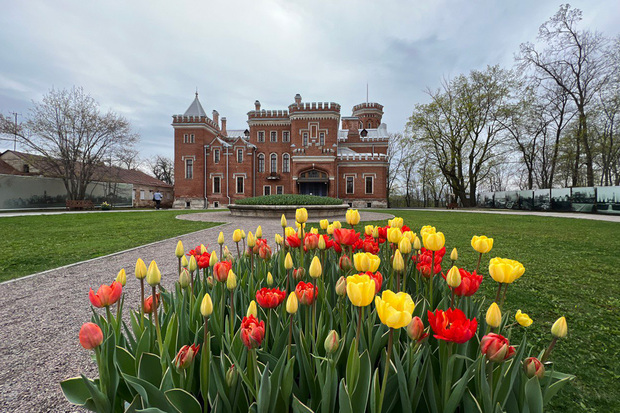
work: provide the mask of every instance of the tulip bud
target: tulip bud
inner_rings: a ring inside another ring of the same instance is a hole
[[[310,233],[313,234],[317,234],[319,233],[317,228],[313,227],[310,228]]]
[[[247,310],[246,315],[248,318],[251,314],[252,315],[255,317],[257,317],[257,306],[255,300],[252,300],[249,305]]]
[[[201,250],[201,254],[203,254],[207,252],[207,248],[203,245],[205,244],[201,244],[200,248]]]
[[[399,243],[399,251],[403,254],[408,254],[411,252],[412,248],[411,242],[408,237],[403,237]]]
[[[332,354],[334,353],[338,350],[339,346],[339,337],[338,333],[334,330],[331,330],[328,334],[325,340],[324,344],[324,348],[327,354]]]
[[[318,247],[321,250],[325,250],[326,248],[326,244],[325,240],[323,236],[319,236]]]
[[[393,269],[398,272],[403,271],[404,269],[404,261],[402,256],[399,250],[396,250],[394,254],[393,265]]]
[[[119,284],[120,283],[124,288],[126,284],[126,273],[124,269],[121,269],[117,275],[116,280]]]
[[[96,323],[88,322],[83,324],[79,332],[79,339],[80,343],[84,348],[89,350],[94,349],[101,345],[103,341],[103,333],[100,327]]]
[[[175,254],[177,258],[182,258],[180,257],[184,256],[184,250],[182,242],[179,240],[176,247],[175,252]]]
[[[189,261],[189,265],[188,267],[191,272],[193,272],[197,270],[197,263],[194,255],[191,255]]]
[[[421,249],[421,245],[420,238],[416,236],[413,243],[413,248],[418,251]]]
[[[297,222],[302,224],[306,222],[308,218],[308,214],[306,208],[300,208],[296,210],[296,220]]]
[[[491,305],[487,311],[486,316],[486,322],[489,326],[493,328],[497,328],[500,326],[501,320],[502,315],[498,305],[495,302],[491,304]]]
[[[147,271],[146,280],[149,285],[153,287],[161,283],[161,273],[155,261],[153,260],[150,264]]]
[[[206,293],[203,298],[201,303],[200,310],[203,317],[207,317],[211,315],[213,311],[213,305],[211,297],[208,293]]]
[[[222,231],[220,231],[217,241],[217,242],[219,245],[223,245],[225,241],[224,235]]]
[[[144,279],[146,276],[147,272],[147,268],[144,262],[141,258],[138,258],[136,262],[135,269],[135,277],[138,279]]]
[[[556,320],[551,329],[551,332],[553,336],[558,338],[562,338],[566,337],[567,333],[567,325],[566,318],[563,316]]]
[[[419,316],[414,316],[411,321],[406,328],[407,333],[411,340],[417,342],[424,338],[425,335],[423,323]]]
[[[279,234],[276,233],[274,237],[275,239],[275,243],[279,245],[282,245],[283,241],[283,237]]]
[[[349,271],[353,266],[351,261],[348,255],[342,255],[339,260],[339,266],[342,271]]]
[[[312,278],[319,278],[322,274],[322,266],[318,257],[316,255],[312,260],[309,269],[309,273]]]
[[[295,293],[296,292],[291,292],[287,300],[286,305],[286,311],[290,314],[294,314],[297,312],[298,308],[298,299]]]
[[[214,279],[212,275],[211,275],[206,278],[207,283],[208,286],[211,290],[214,287],[215,283]]]
[[[334,231],[335,228],[333,224],[332,224],[328,225],[328,226],[326,230],[327,234],[332,235]]]
[[[283,228],[287,227],[287,222],[286,218],[284,214],[282,214],[281,219],[281,225]]]
[[[229,389],[236,385],[237,380],[238,376],[238,373],[234,365],[234,363],[227,371],[225,377],[226,383]]]
[[[228,275],[226,282],[227,290],[232,291],[236,288],[237,284],[237,278],[235,273],[231,270],[229,270]]]
[[[232,237],[234,242],[236,243],[240,242],[242,237],[241,236],[241,230],[239,229],[235,229]]]
[[[456,246],[452,251],[450,255],[450,259],[453,261],[457,261],[458,259],[458,254]]]
[[[327,228],[329,225],[329,221],[326,219],[322,219],[324,220],[320,220],[320,228],[323,230],[327,230]]]
[[[450,287],[455,288],[459,287],[461,283],[461,276],[458,267],[454,266],[449,270],[449,271],[446,278],[447,283]]]
[[[255,236],[259,239],[262,238],[262,227],[259,225],[256,230]]]
[[[346,294],[346,280],[344,276],[341,276],[338,280],[335,287],[336,294],[340,296],[345,296]]]
[[[241,238],[244,239],[246,238],[246,234],[244,230],[242,228],[241,233]]]
[[[289,270],[293,268],[293,261],[291,256],[290,253],[287,253],[284,263],[285,267],[285,269]]]
[[[219,261],[215,251],[213,251],[210,256],[209,262],[209,266],[212,267],[214,267]]]
[[[190,283],[190,277],[189,272],[187,268],[182,268],[181,272],[179,276],[179,283],[182,289],[183,288],[187,288]]]
[[[186,256],[184,255],[181,259],[181,266],[187,268],[188,268],[189,264],[189,262]]]
[[[297,281],[302,281],[305,276],[305,269],[302,267],[298,268],[293,271],[293,276],[296,282]]]
[[[253,248],[256,244],[256,239],[254,235],[253,235],[251,231],[249,231],[247,237],[247,243],[248,247]]]
[[[266,281],[268,286],[272,286],[274,282],[273,277],[271,272],[268,272],[266,279]]]
[[[364,228],[364,232],[366,236],[373,236],[373,232],[375,227],[372,225],[366,225]]]
[[[539,380],[543,378],[545,374],[545,368],[541,361],[534,357],[529,357],[524,360],[523,363],[524,372],[529,379],[535,376],[538,377]]]

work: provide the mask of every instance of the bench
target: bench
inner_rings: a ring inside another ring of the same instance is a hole
[[[447,205],[447,209],[458,209],[458,204],[456,203],[450,203]]]
[[[66,203],[66,209],[69,210],[75,210],[94,209],[94,205],[92,201],[90,200],[67,200]]]

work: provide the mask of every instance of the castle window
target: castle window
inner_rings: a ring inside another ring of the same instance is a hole
[[[284,193],[283,188],[283,186],[281,185],[277,186],[276,187],[276,194],[280,194],[279,195]]]
[[[277,142],[277,131],[271,131],[270,134],[270,142]]]
[[[353,194],[354,192],[354,177],[352,176],[347,176],[346,179],[346,194]]]
[[[215,194],[219,194],[221,191],[221,178],[218,176],[214,177],[213,178],[213,191],[211,191]]]
[[[373,178],[372,176],[369,176],[365,177],[365,193],[368,194],[372,194],[373,192],[373,187],[374,185]]]
[[[371,129],[371,121],[368,121],[367,124],[367,129]]]
[[[186,143],[190,142],[189,141],[189,136],[188,134],[184,134],[183,138],[183,142]]]
[[[261,143],[265,141],[265,132],[263,131],[259,131],[257,140]]]
[[[258,157],[258,172],[264,172],[265,170],[265,155],[263,154],[259,154]]]
[[[238,163],[242,163],[243,161],[243,149],[238,149],[237,152],[237,161]]]
[[[325,134],[326,133],[323,132],[319,133],[319,140],[320,146],[324,146],[325,144]]]
[[[290,155],[288,154],[283,154],[282,162],[283,162],[282,168],[282,172],[285,173],[289,173],[290,171]]]
[[[264,194],[266,196],[271,195],[271,186],[267,185],[263,187],[263,196]]]
[[[195,136],[196,135],[192,134],[190,136],[190,143],[195,143]]]
[[[269,170],[273,173],[276,173],[277,171],[277,154],[273,153],[275,154],[271,154],[270,159],[271,166],[271,170]]]
[[[290,132],[288,131],[283,131],[282,134],[282,142],[290,142]]]
[[[243,194],[244,192],[244,177],[243,177],[240,176],[236,178],[236,190],[237,194]]]
[[[220,150],[218,149],[214,149],[213,153],[214,159],[214,163],[216,164],[220,162]]]
[[[305,132],[303,134],[303,146],[308,146],[308,134],[309,133]]]
[[[194,179],[194,160],[190,158],[185,160],[185,179]]]

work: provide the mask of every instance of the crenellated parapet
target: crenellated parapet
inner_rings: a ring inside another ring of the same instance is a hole
[[[261,118],[259,119],[272,118],[288,118],[290,113],[286,110],[267,110],[263,109],[261,110],[254,110],[247,113],[248,119]]]
[[[177,115],[173,115],[173,126],[176,124],[206,124],[219,131],[220,127],[216,122],[209,118],[205,116],[195,116]]]
[[[314,112],[318,111],[335,112],[340,112],[341,106],[340,104],[333,102],[300,102],[289,105],[289,112],[292,114],[306,111],[310,111]]]
[[[358,112],[365,111],[378,111],[382,113],[383,113],[383,105],[380,104],[375,102],[364,102],[353,107],[353,116],[357,116]]]

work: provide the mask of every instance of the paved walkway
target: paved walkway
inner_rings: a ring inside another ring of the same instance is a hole
[[[227,211],[183,215],[178,218],[227,223],[222,225],[84,262],[36,274],[23,278],[0,284],[0,412],[76,412],[80,410],[65,400],[59,385],[60,381],[83,373],[89,377],[95,377],[96,373],[90,352],[83,349],[78,343],[78,333],[82,324],[90,320],[89,288],[97,289],[102,283],[111,283],[120,269],[125,268],[128,274],[125,300],[126,308],[139,308],[139,284],[133,276],[135,263],[141,257],[147,264],[155,258],[163,275],[162,284],[168,289],[176,281],[177,261],[174,252],[178,239],[182,241],[188,251],[203,242],[209,249],[216,249],[218,233],[223,230],[228,245],[232,245],[232,232],[237,228],[254,231],[258,225],[262,226],[264,237],[273,245],[273,235],[281,230],[279,219],[249,218],[232,217]],[[361,211],[362,220],[378,220],[392,218],[391,214]]]

